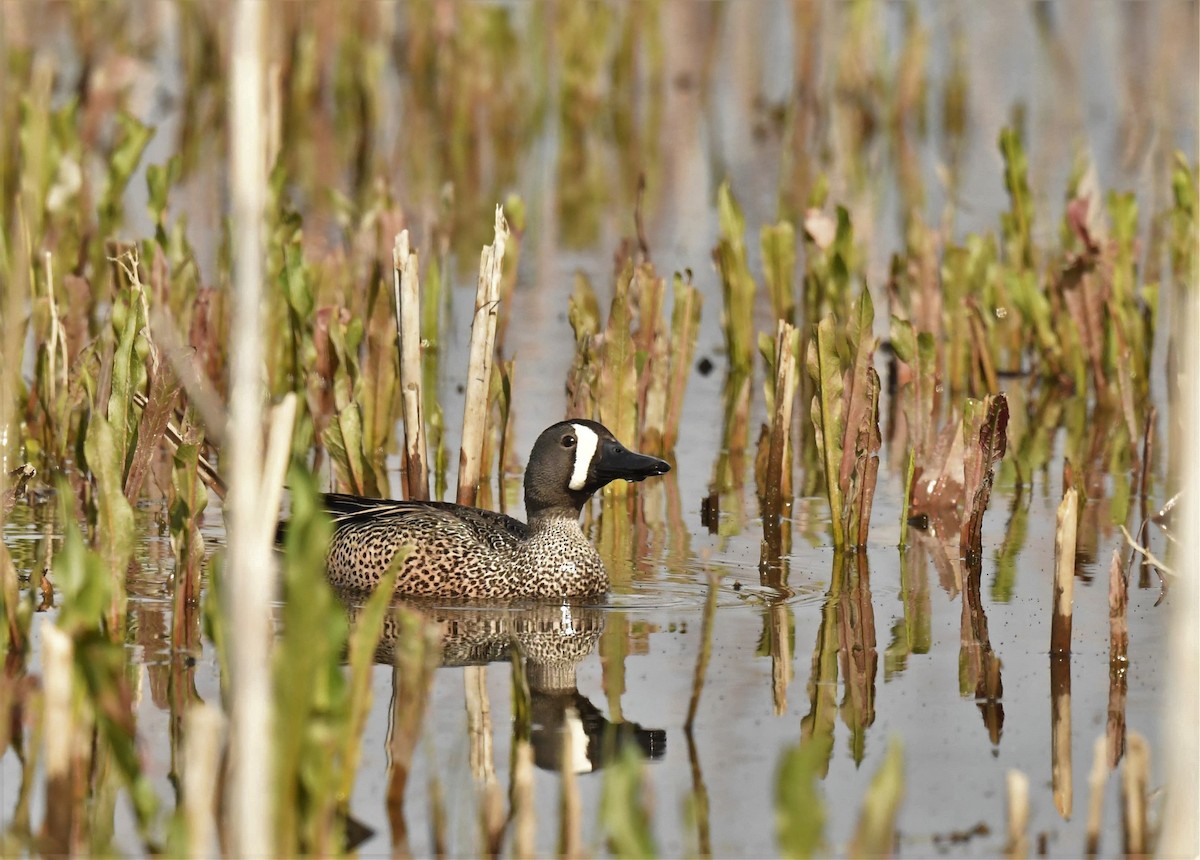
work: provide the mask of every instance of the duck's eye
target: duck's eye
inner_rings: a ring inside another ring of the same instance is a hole
[[[576,444],[576,438],[572,435],[567,435],[561,438],[561,445],[565,448],[573,448]]]

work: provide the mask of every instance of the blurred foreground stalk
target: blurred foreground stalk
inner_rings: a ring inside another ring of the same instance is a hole
[[[274,567],[271,549],[271,532],[264,527],[265,494],[261,432],[264,400],[261,312],[263,269],[263,206],[265,198],[265,145],[262,41],[265,5],[251,0],[239,0],[233,9],[234,37],[230,75],[230,130],[232,233],[239,240],[235,246],[234,299],[230,346],[230,412],[228,430],[231,478],[228,523],[228,585],[223,613],[227,619],[231,649],[231,729],[227,793],[227,842],[232,856],[265,857],[274,854],[269,803],[271,795],[271,722],[270,601]]]

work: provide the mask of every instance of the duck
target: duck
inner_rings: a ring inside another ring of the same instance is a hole
[[[570,419],[553,424],[541,433],[532,448],[523,480],[527,523],[494,511],[439,501],[381,500],[336,493],[325,494],[323,503],[335,523],[326,560],[327,577],[335,588],[361,592],[373,591],[403,546],[408,548],[396,581],[395,594],[422,598],[515,599],[569,599],[603,596],[609,589],[609,578],[600,555],[584,533],[580,523],[581,510],[593,494],[616,479],[636,482],[671,471],[667,461],[627,449],[603,424],[587,419]]]

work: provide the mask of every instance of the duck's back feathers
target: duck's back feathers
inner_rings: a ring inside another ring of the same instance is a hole
[[[338,493],[328,493],[323,496],[325,509],[333,516],[336,531],[350,530],[376,520],[386,520],[397,525],[421,523],[421,527],[447,524],[453,527],[454,519],[465,526],[478,542],[494,548],[509,546],[528,537],[529,527],[524,523],[502,513],[439,501],[379,500]]]

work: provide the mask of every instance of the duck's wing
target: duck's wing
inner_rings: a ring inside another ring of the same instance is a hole
[[[347,494],[329,493],[323,496],[324,507],[332,516],[337,530],[385,519],[402,523],[407,520],[428,522],[430,518],[437,519],[445,518],[450,522],[466,528],[476,540],[493,547],[509,546],[528,537],[528,525],[502,513],[445,502],[371,499]]]

